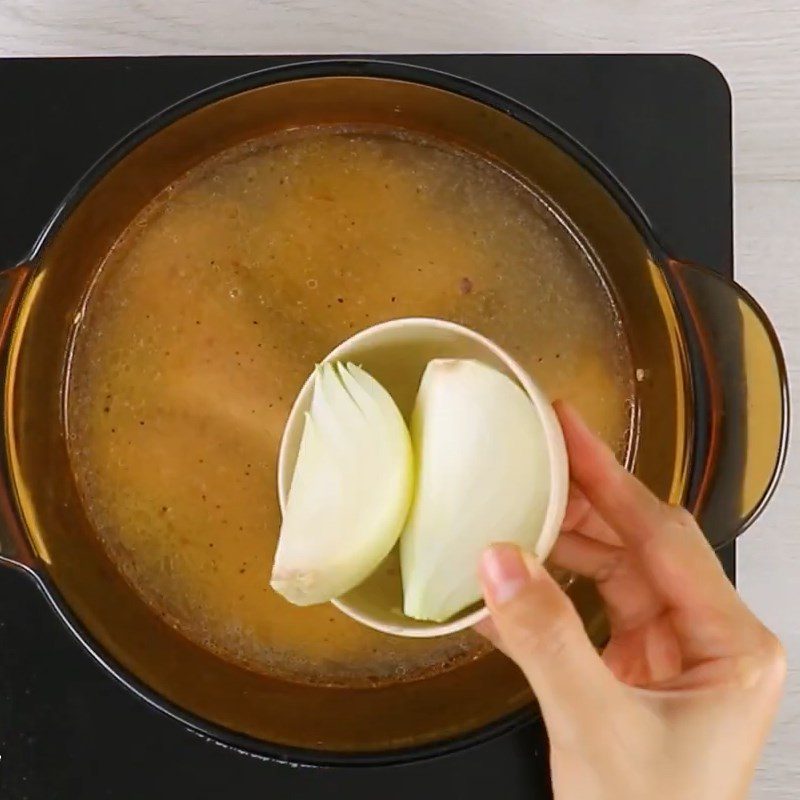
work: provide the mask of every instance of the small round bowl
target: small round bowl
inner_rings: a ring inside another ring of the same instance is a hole
[[[381,323],[361,331],[339,345],[325,357],[323,361],[351,361],[359,364],[382,384],[392,396],[405,418],[409,420],[423,372],[429,361],[436,358],[468,358],[478,360],[501,371],[516,381],[526,393],[539,414],[544,429],[550,467],[550,497],[535,554],[541,561],[546,558],[556,539],[564,516],[568,493],[568,463],[562,431],[548,398],[513,358],[496,344],[476,332],[452,322],[429,318],[403,318]],[[396,547],[367,580],[346,594],[332,601],[337,608],[350,617],[374,629],[390,634],[417,638],[441,636],[468,628],[488,616],[488,610],[481,601],[443,623],[424,622],[407,617],[402,611],[403,600],[399,558]],[[290,412],[280,445],[278,467],[278,492],[281,511],[285,509],[303,430],[304,415],[311,405],[313,379],[311,375],[301,389]]]

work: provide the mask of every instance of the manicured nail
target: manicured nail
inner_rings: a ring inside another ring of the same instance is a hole
[[[482,558],[482,571],[483,579],[494,603],[500,605],[509,602],[530,582],[531,576],[520,550],[517,546],[509,544],[495,544],[484,551]]]

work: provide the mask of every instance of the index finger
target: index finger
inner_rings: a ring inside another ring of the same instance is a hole
[[[677,509],[662,502],[634,476],[618,463],[612,450],[589,430],[576,411],[560,401],[554,406],[562,426],[569,458],[571,477],[597,512],[617,533],[625,546],[633,550],[654,587],[668,604],[674,607],[687,608],[700,605],[717,608],[729,607],[732,600],[739,600],[714,553],[691,516],[682,509]]]

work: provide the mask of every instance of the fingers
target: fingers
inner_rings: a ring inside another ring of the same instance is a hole
[[[649,621],[648,624],[613,637],[601,656],[605,664],[620,681],[632,686],[650,686],[676,677],[681,674],[684,666],[683,652],[679,641],[672,629],[669,618],[665,615],[660,615]]]
[[[578,532],[584,536],[607,544],[619,546],[623,544],[619,536],[614,530],[600,515],[594,508],[584,493],[573,483],[570,486],[568,502],[561,530]]]
[[[619,685],[603,664],[585,633],[581,620],[568,598],[544,568],[513,545],[500,544],[489,548],[484,555],[481,566],[481,578],[487,603],[492,615],[492,625],[481,627],[524,672],[538,699],[552,736],[569,736],[589,721],[597,725],[620,690]]]
[[[576,411],[565,403],[557,402],[555,407],[564,435],[568,453],[571,477],[591,505],[628,546],[640,545],[649,539],[658,536],[665,517],[665,506],[640,482],[618,463],[612,450],[590,431]]]
[[[662,612],[664,603],[649,582],[636,561],[632,551],[622,547],[615,547],[570,531],[563,531],[557,540],[549,557],[549,561],[558,566],[595,581],[598,590],[606,605],[612,632],[617,633],[631,629]]]
[[[735,594],[711,548],[689,513],[664,504],[639,481],[618,463],[612,451],[586,427],[575,410],[562,403],[557,403],[556,408],[562,427],[569,456],[571,477],[592,508],[619,536],[623,544],[634,551],[651,585],[668,603],[678,606],[709,605],[719,607],[730,603]],[[584,512],[586,519],[591,519],[589,512]],[[595,531],[599,523],[592,521]]]
[[[708,609],[729,614],[732,608],[742,612],[746,610],[713,551],[706,541],[692,516],[683,509],[666,507],[668,512],[659,535],[646,542],[637,551],[643,567],[647,572],[654,587],[675,610],[696,617],[700,610]],[[737,622],[732,618],[733,628],[737,627]]]

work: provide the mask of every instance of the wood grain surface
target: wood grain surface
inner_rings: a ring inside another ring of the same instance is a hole
[[[800,214],[800,6],[790,0],[674,0],[670,3],[647,0],[574,0],[570,3],[543,0],[297,0],[0,0],[0,55],[36,55],[439,52],[692,52],[712,60],[726,76],[734,95],[736,268],[738,278],[763,304],[783,340],[794,387],[800,386],[800,272],[797,249]],[[776,498],[740,545],[739,584],[743,596],[786,643],[790,665],[787,693],[775,728],[760,765],[751,797],[766,800],[795,797],[800,791],[800,539],[797,518],[800,502],[799,439],[795,432],[787,470]]]

